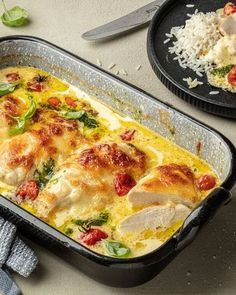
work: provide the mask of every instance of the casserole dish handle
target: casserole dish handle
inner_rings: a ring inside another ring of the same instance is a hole
[[[231,199],[231,193],[223,188],[219,187],[212,191],[208,197],[191,213],[185,221],[180,230],[176,236],[177,242],[177,246],[176,251],[180,251],[190,244],[192,242],[202,226],[212,218],[220,207],[228,203]]]

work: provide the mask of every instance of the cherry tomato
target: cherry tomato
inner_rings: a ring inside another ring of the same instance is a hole
[[[90,230],[86,232],[81,234],[80,238],[82,242],[89,246],[95,245],[98,241],[102,241],[100,240],[105,239],[108,237],[107,233],[104,232],[99,229],[95,228],[97,229],[90,229]]]
[[[47,102],[53,107],[55,107],[55,108],[59,106],[61,102],[60,101],[57,97],[52,97],[48,98]]]
[[[128,130],[126,131],[120,135],[121,139],[125,141],[129,141],[133,140],[135,132],[137,131],[135,130]]]
[[[114,184],[116,192],[119,196],[123,196],[127,194],[136,184],[136,182],[133,178],[133,177],[126,173],[120,173],[116,175],[114,180]]]
[[[19,80],[20,80],[20,76],[17,72],[14,72],[6,74],[6,78],[8,82],[13,83],[11,82],[15,82]]]
[[[224,7],[224,14],[228,16],[236,12],[236,5],[235,5],[231,2],[227,3]]]
[[[66,104],[71,107],[74,108],[78,107],[77,106],[76,100],[75,100],[70,97],[66,97],[65,100]]]
[[[20,187],[16,193],[16,196],[20,198],[22,200],[26,199],[35,200],[37,197],[39,192],[39,188],[37,182],[34,180],[31,180],[27,181]]]
[[[42,92],[43,88],[43,84],[40,82],[29,82],[27,83],[28,89],[29,89],[36,92]]]
[[[200,177],[197,181],[197,186],[200,190],[205,191],[212,189],[216,184],[216,180],[214,176],[210,175],[204,175]]]
[[[231,84],[232,86],[236,86],[236,66],[234,66],[230,71],[227,76],[227,79],[230,85]]]

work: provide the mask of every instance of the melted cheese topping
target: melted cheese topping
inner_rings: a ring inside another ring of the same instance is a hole
[[[109,212],[108,222],[94,227],[106,232],[110,240],[116,240],[124,244],[131,249],[130,257],[142,255],[155,249],[168,239],[181,225],[183,221],[179,222],[174,221],[166,227],[159,226],[155,228],[151,219],[146,222],[152,226],[143,230],[127,232],[121,232],[118,227],[125,218],[133,216],[130,220],[135,220],[136,213],[140,217],[139,212],[149,212],[143,207],[136,207],[131,205],[127,197],[128,191],[120,192],[118,177],[130,176],[128,181],[126,177],[125,185],[139,183],[154,171],[155,167],[172,163],[183,167],[187,166],[191,177],[196,179],[205,174],[214,175],[219,185],[219,180],[211,167],[198,157],[181,148],[133,120],[119,115],[95,98],[88,95],[79,89],[38,69],[27,67],[12,67],[0,70],[0,81],[7,81],[8,73],[15,73],[19,75],[18,85],[13,92],[0,97],[0,193],[18,203],[24,208],[47,222],[77,241],[83,244],[78,220],[93,219],[103,212]],[[29,95],[36,102],[37,108],[33,116],[27,122],[23,133],[11,137],[9,133],[16,125],[15,117],[22,117],[30,106]],[[37,197],[32,199],[32,193],[24,190],[21,186],[34,179],[40,187]],[[85,245],[104,255],[109,255],[104,247],[103,241],[99,241],[93,245]],[[175,194],[181,204],[183,190],[178,185],[184,185],[183,179],[181,183],[175,183]],[[198,201],[204,198],[209,192],[198,191],[193,187],[196,191]],[[77,119],[67,118],[68,113],[82,112]],[[53,160],[54,166],[45,168],[45,164],[49,159]],[[168,205],[175,210],[176,203],[170,203],[168,198]],[[169,194],[170,190],[162,188],[163,194]],[[35,83],[40,87],[40,91],[35,91]],[[42,171],[48,174],[43,179]],[[164,179],[161,186],[166,185]],[[143,191],[143,198],[147,197]],[[145,218],[150,218],[146,213]]]

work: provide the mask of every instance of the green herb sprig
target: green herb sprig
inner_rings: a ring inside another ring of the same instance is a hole
[[[92,226],[101,226],[106,223],[107,223],[109,217],[109,213],[105,212],[101,212],[98,217],[91,219],[93,218],[85,219],[86,220],[78,219],[73,221],[75,224],[79,226],[79,230],[82,232],[86,232],[89,231]]]
[[[38,184],[41,190],[42,189],[43,189],[49,181],[53,175],[54,173],[55,166],[55,162],[51,157],[48,161],[43,163],[42,168],[41,170],[37,169],[34,174],[34,177]]]
[[[111,240],[104,240],[104,244],[106,252],[111,256],[114,257],[123,258],[127,257],[131,254],[131,250],[125,245],[117,241]]]
[[[6,7],[4,0],[2,0],[2,4],[3,6],[4,12],[1,17],[2,23],[7,26],[12,27],[19,27],[25,25],[28,21],[28,12],[24,9],[18,6],[12,7],[9,11]]]
[[[16,126],[15,126],[9,130],[9,135],[15,135],[23,133],[25,129],[27,123],[33,116],[35,112],[37,107],[35,102],[32,96],[29,96],[30,104],[29,108],[28,109],[25,114],[24,114],[20,117],[12,117],[16,122]]]

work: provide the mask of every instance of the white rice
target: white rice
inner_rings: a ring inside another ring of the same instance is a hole
[[[170,42],[171,39],[169,38],[167,39],[162,43],[167,44],[169,42]]]
[[[219,91],[212,91],[208,93],[211,95],[215,95],[219,94]]]
[[[187,82],[189,89],[191,89],[197,87],[198,85],[202,85],[204,83],[200,81],[199,81],[195,78],[194,80],[190,77],[186,78],[184,78],[183,81]]]
[[[191,4],[187,4],[186,7],[188,8],[192,8],[196,5]]]
[[[173,41],[173,46],[169,47],[169,53],[177,55],[173,60],[178,60],[179,64],[182,68],[189,68],[193,70],[201,78],[203,73],[213,68],[213,66],[210,62],[205,60],[205,56],[209,51],[217,42],[221,37],[221,35],[218,28],[219,24],[220,18],[218,14],[214,12],[210,12],[205,14],[200,12],[196,9],[193,15],[189,15],[191,19],[187,19],[184,26],[173,27],[168,35],[166,34],[167,37],[176,39],[176,41]]]

